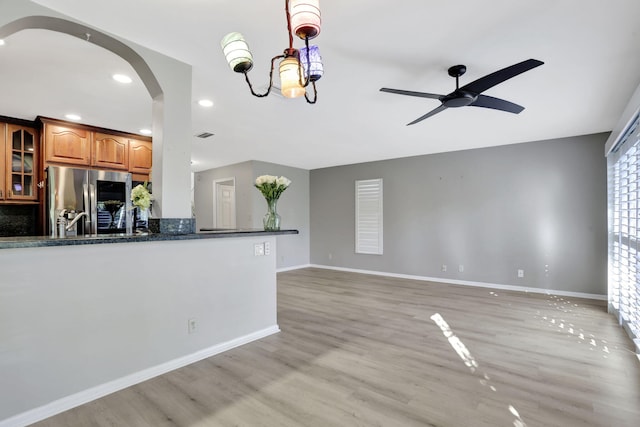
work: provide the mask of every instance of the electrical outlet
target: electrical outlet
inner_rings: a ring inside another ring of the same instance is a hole
[[[197,328],[197,322],[195,318],[190,318],[192,319],[188,319],[188,333],[191,334],[195,333]]]
[[[266,256],[270,255],[270,242],[264,242],[264,255]]]
[[[517,277],[519,278],[523,278],[524,276],[524,270],[522,269],[518,269],[517,272]]]
[[[447,270],[447,265],[445,264],[444,263],[441,267],[441,271],[444,272],[448,271]]]
[[[464,272],[464,265],[460,264],[458,267],[458,271],[460,272]]]

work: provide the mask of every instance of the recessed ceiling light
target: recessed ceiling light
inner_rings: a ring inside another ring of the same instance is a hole
[[[0,46],[4,45],[5,43],[6,42],[2,39],[0,39]]]
[[[198,101],[198,104],[203,107],[212,107],[213,105],[213,101],[207,99],[203,99]]]
[[[70,120],[78,121],[82,119],[81,116],[80,116],[76,114],[66,114],[65,117]]]
[[[140,131],[139,132],[144,135],[151,135],[152,133],[153,132],[149,129],[140,129]]]
[[[115,74],[111,77],[113,77],[113,79],[121,83],[125,83],[127,84],[132,82],[132,79],[129,77],[125,75],[121,74]]]

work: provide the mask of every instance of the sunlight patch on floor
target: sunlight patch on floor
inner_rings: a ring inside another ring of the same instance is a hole
[[[479,367],[479,364],[462,341],[456,336],[449,325],[438,312],[430,317],[441,330],[449,342],[452,347],[465,364],[470,370],[474,375]],[[509,405],[508,408],[511,413],[516,417],[513,423],[514,427],[527,427],[517,410],[513,405]],[[489,387],[493,392],[497,392],[497,390],[494,386],[490,384],[490,376],[485,372],[479,382],[484,386]]]
[[[558,318],[546,315],[541,317],[542,321],[547,323],[549,327],[554,327],[558,329],[558,332],[565,333],[570,337],[575,338],[579,344],[585,343],[589,345],[589,350],[600,349],[604,353],[603,358],[607,359],[610,351],[606,340],[598,340],[594,335],[589,333],[566,320],[565,317],[575,316],[574,309],[579,308],[579,304],[566,300],[562,297],[555,295],[549,295],[550,299],[548,305],[564,313]],[[541,314],[538,310],[536,317]]]

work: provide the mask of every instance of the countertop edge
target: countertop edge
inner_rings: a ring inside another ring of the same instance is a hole
[[[101,244],[170,241],[192,240],[218,238],[250,237],[259,236],[271,236],[299,234],[298,230],[292,229],[290,230],[271,231],[257,230],[238,230],[210,231],[186,234],[171,234],[155,233],[124,235],[98,235],[58,238],[43,236],[33,236],[0,238],[0,249],[67,246]]]

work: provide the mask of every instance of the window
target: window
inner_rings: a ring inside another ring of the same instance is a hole
[[[356,213],[355,224],[355,252],[362,254],[375,254],[379,255],[383,254],[383,183],[382,179],[373,179],[369,180],[360,180],[355,182]]]
[[[618,318],[620,322],[634,340],[638,349],[640,349],[640,272],[638,268],[640,264],[638,253],[640,237],[640,207],[638,203],[640,192],[640,135],[634,136],[627,132],[624,139],[635,136],[635,140],[626,141],[622,140],[620,146],[626,142],[630,142],[631,147],[613,164],[609,163],[608,174],[609,236],[609,304],[611,310]]]

